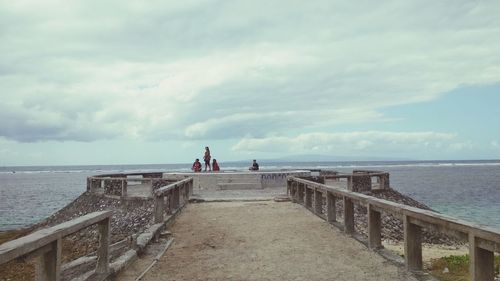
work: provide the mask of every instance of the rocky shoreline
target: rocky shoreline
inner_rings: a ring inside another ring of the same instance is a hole
[[[404,241],[403,233],[403,221],[390,214],[382,213],[381,220],[382,218],[382,240],[388,243],[393,242],[400,242]],[[386,200],[426,210],[433,210],[424,204],[417,201],[412,198],[401,193],[391,188],[381,190],[373,190],[369,192],[364,192],[364,194]],[[446,235],[430,231],[423,229],[422,243],[452,246],[462,246],[464,243]],[[355,204],[355,228],[357,232],[367,237],[367,209],[366,207]],[[337,211],[341,203],[337,202]],[[337,214],[341,217],[342,217],[342,214]]]
[[[30,227],[23,232],[27,233],[32,232],[41,228],[53,226],[89,213],[98,211],[107,210],[113,211],[113,215],[111,219],[111,244],[129,239],[131,240],[135,238],[137,234],[141,233],[154,223],[153,208],[154,204],[152,199],[135,199],[129,198],[125,200],[118,198],[114,198],[106,197],[85,192],[72,202],[65,207],[41,222]],[[63,239],[63,263],[68,262],[95,252],[98,246],[98,235],[96,225],[80,231]],[[12,261],[6,264],[0,265],[0,281],[27,280],[33,280],[34,276],[34,265],[31,261],[27,263],[15,261]],[[117,256],[128,249],[125,246],[122,250],[113,254]]]

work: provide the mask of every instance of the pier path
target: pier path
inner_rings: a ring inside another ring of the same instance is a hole
[[[389,175],[385,172],[357,170],[350,174],[299,170],[278,172],[202,174],[143,173],[102,175],[87,178],[87,191],[115,202],[145,202],[150,205],[141,221],[154,222],[147,229],[118,241],[112,240],[112,234],[117,232],[116,215],[102,203],[92,212],[0,245],[0,265],[18,259],[36,259],[36,280],[72,280],[71,275],[80,280],[276,280],[411,280],[433,280],[423,269],[423,241],[449,241],[430,232],[438,232],[467,243],[470,256],[470,276],[473,281],[495,280],[495,252],[500,252],[500,231],[437,213],[390,189]],[[74,239],[77,232],[97,224],[97,232],[91,233],[98,241],[95,251],[63,265],[63,239]],[[404,266],[400,258],[382,249],[382,231],[391,237],[404,237]],[[367,247],[358,241],[363,234],[363,226],[365,231]],[[361,224],[361,229],[356,229],[356,221]]]
[[[299,205],[287,202],[260,201],[262,202],[219,202],[190,204],[186,207],[170,229],[174,242],[170,248],[141,280],[151,281],[156,280],[415,280],[405,272],[403,268],[393,265],[382,257],[346,235]],[[119,275],[117,280],[135,280],[141,270],[132,266]]]

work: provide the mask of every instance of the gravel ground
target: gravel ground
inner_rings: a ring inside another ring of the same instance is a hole
[[[416,280],[406,274],[403,269],[390,263],[358,242],[348,237],[299,205],[288,202],[280,203],[270,202],[237,202],[190,204],[177,219],[171,229],[175,242],[167,252],[143,279],[151,281],[158,280]]]

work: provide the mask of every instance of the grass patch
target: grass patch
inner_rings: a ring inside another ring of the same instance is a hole
[[[469,272],[469,255],[453,255],[431,260],[429,270],[433,276],[437,277],[440,281],[470,281]],[[500,274],[500,255],[497,255],[494,262],[495,266],[495,274],[498,275]],[[444,269],[448,268],[449,273],[443,273]]]

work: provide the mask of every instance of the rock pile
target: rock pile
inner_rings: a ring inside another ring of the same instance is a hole
[[[93,194],[86,192],[65,207],[43,221],[29,228],[31,232],[41,228],[53,226],[70,220],[92,212],[107,210],[113,211],[113,215],[111,219],[111,242],[112,244],[125,239],[130,239],[135,235],[142,232],[154,223],[154,218],[153,213],[154,203],[152,199],[129,199],[125,200],[117,198],[110,198]],[[98,246],[98,235],[97,226],[94,225],[67,237],[63,241],[63,264],[94,252]],[[34,266],[31,262],[27,264],[17,261],[13,261],[0,266],[0,281],[9,280],[32,280],[34,277]],[[127,250],[125,247],[122,251],[114,254],[118,255]]]
[[[403,221],[390,214],[382,213],[382,240],[396,241],[399,242],[404,240],[403,233]],[[410,206],[428,210],[432,210],[429,207],[407,196],[402,194],[390,188],[389,189],[379,190],[374,190],[363,193],[365,194],[390,201]],[[460,245],[464,243],[462,243],[451,237],[442,234],[423,230],[423,242],[431,244]],[[355,228],[356,232],[366,236],[367,234],[367,208],[361,205],[355,204]],[[338,220],[343,219],[343,203],[337,199],[336,206]]]

